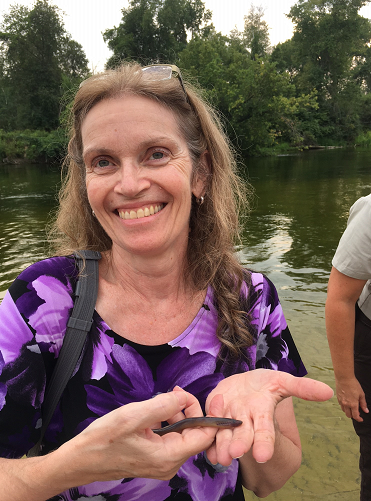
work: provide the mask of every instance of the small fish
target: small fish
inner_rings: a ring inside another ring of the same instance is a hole
[[[210,417],[199,417],[195,418],[189,418],[182,420],[170,425],[157,429],[151,430],[158,435],[162,436],[168,433],[173,432],[181,433],[184,429],[188,428],[203,427],[211,427],[224,428],[237,427],[241,425],[243,421],[226,418]]]

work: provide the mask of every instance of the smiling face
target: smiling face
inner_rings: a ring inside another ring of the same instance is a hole
[[[192,183],[192,164],[186,141],[180,134],[174,114],[162,105],[148,98],[134,95],[124,95],[117,98],[104,100],[95,105],[88,113],[82,125],[83,156],[87,172],[86,177],[87,192],[90,204],[103,228],[112,240],[112,250],[137,255],[146,255],[155,256],[169,251],[179,257],[184,255],[187,247],[192,192],[197,198],[204,194],[203,180],[197,179]]]

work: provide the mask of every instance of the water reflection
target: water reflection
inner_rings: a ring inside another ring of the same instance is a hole
[[[310,376],[333,386],[334,382],[331,360],[325,333],[324,308],[327,284],[333,255],[346,224],[350,206],[360,197],[369,194],[371,190],[370,152],[338,151],[320,151],[293,157],[258,159],[248,162],[248,177],[256,191],[256,200],[253,212],[246,224],[244,236],[248,245],[239,251],[240,258],[247,266],[267,274],[277,287],[287,320]],[[268,497],[269,500],[326,499],[354,501],[359,499],[358,442],[350,422],[341,411],[335,397],[328,402],[319,404],[294,401],[303,448],[303,466],[281,491]],[[246,493],[246,499],[254,499],[253,495]]]
[[[0,261],[1,265],[0,282],[0,291],[5,290],[20,271],[33,262],[44,257],[47,252],[47,246],[45,232],[45,227],[50,212],[56,205],[56,193],[60,178],[60,169],[43,166],[28,165],[16,166],[5,165],[0,167]]]

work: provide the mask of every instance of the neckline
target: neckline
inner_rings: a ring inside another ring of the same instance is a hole
[[[100,322],[100,323],[104,328],[104,332],[109,336],[108,332],[112,332],[114,340],[123,340],[123,343],[127,342],[131,345],[136,346],[144,350],[147,348],[150,349],[160,350],[168,346],[173,346],[175,345],[187,336],[188,336],[198,323],[204,314],[214,309],[213,302],[212,303],[213,296],[213,292],[211,286],[208,286],[205,298],[199,310],[194,318],[191,323],[187,326],[185,330],[175,338],[169,342],[156,345],[150,345],[138,343],[122,336],[116,333],[105,321],[99,314],[95,309],[95,314]]]

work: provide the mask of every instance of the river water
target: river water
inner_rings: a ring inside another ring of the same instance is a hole
[[[332,256],[346,224],[349,208],[355,200],[371,192],[371,150],[366,151],[337,149],[313,151],[271,158],[249,159],[246,163],[246,175],[255,190],[252,210],[244,225],[244,246],[238,251],[242,262],[252,269],[266,273],[277,287],[287,321],[310,377],[323,381],[334,387],[332,364],[326,338],[324,319],[324,306]],[[280,491],[267,497],[268,500],[334,500],[355,501],[359,499],[358,442],[350,422],[341,411],[335,397],[324,403],[306,402],[296,399],[294,403],[303,447],[303,460],[301,468]],[[47,255],[45,227],[56,204],[56,196],[60,180],[60,169],[33,165],[0,166],[0,292],[0,298],[15,277],[25,266]],[[246,500],[258,499],[251,493],[246,493]]]

